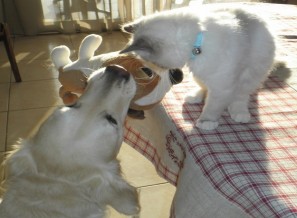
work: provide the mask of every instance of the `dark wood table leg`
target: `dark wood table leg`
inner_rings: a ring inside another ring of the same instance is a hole
[[[21,78],[17,64],[14,53],[12,46],[10,34],[9,29],[7,24],[3,23],[1,25],[2,35],[3,33],[2,39],[3,39],[6,50],[10,63],[15,79],[16,82],[20,82],[22,81]]]

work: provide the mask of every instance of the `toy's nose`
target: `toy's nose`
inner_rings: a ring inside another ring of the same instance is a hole
[[[173,85],[181,83],[183,79],[183,74],[182,70],[178,69],[171,69],[169,70],[170,76],[171,83],[173,84]]]
[[[113,74],[115,77],[119,77],[124,79],[127,80],[130,78],[130,73],[124,68],[118,65],[110,65],[106,67],[106,71],[111,74]]]

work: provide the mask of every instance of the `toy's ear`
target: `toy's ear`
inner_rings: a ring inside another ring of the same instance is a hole
[[[87,36],[86,36],[83,40],[80,46],[79,51],[78,58],[81,59],[89,59],[94,56],[95,51],[96,51],[102,42],[102,38],[100,35],[92,34]]]
[[[60,46],[58,46],[53,49],[51,53],[51,59],[57,70],[58,69],[70,63],[72,63],[72,61],[70,59],[70,51],[68,47],[64,45]]]

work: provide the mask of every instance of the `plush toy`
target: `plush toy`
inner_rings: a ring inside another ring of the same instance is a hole
[[[78,59],[73,62],[70,59],[70,52],[69,48],[63,45],[54,48],[51,53],[51,58],[55,66],[59,72],[59,80],[62,86],[60,87],[59,94],[66,106],[71,106],[75,104],[79,96],[84,90],[87,84],[88,77],[93,71],[106,66],[114,64],[122,66],[132,75],[135,80],[137,87],[136,95],[131,102],[128,114],[132,117],[140,119],[144,118],[144,110],[150,109],[161,101],[172,85],[180,83],[183,78],[183,74],[181,70],[177,69],[163,70],[166,72],[158,72],[158,74],[151,69],[147,67],[138,59],[132,55],[125,55],[119,54],[119,51],[95,56],[93,55],[102,42],[102,37],[98,35],[92,34],[84,38],[79,48]]]

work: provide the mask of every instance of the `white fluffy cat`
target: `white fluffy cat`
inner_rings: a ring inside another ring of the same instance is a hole
[[[194,11],[187,9],[176,9],[169,11],[161,12],[145,17],[123,26],[123,30],[133,34],[131,44],[121,52],[134,52],[145,60],[163,68],[180,68],[187,65],[201,88],[195,95],[187,98],[187,102],[196,103],[201,101],[206,97],[204,109],[196,123],[198,128],[209,130],[215,129],[219,123],[218,121],[224,109],[228,108],[229,113],[234,121],[245,123],[250,121],[250,114],[248,108],[250,94],[254,92],[265,79],[273,64],[275,53],[275,45],[273,36],[269,31],[264,21],[255,15],[246,11],[239,9],[220,9],[205,11]],[[201,53],[195,54],[192,53],[195,46],[200,48]]]

